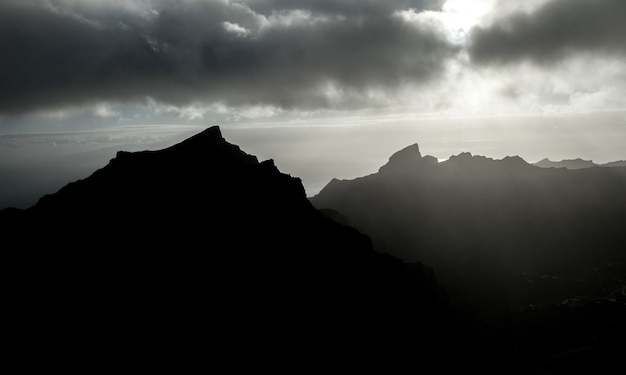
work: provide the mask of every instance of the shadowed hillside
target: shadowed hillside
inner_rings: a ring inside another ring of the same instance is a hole
[[[277,352],[303,360],[325,361],[345,346],[373,350],[380,342],[419,331],[426,343],[435,334],[443,296],[431,270],[418,264],[408,266],[390,256],[375,252],[368,237],[326,218],[309,203],[299,179],[281,173],[271,161],[261,162],[225,141],[215,126],[179,144],[163,150],[132,153],[120,152],[110,163],[87,178],[69,184],[56,193],[42,197],[36,205],[26,210],[3,210],[0,215],[5,240],[19,245],[3,247],[4,265],[10,265],[10,315],[24,324],[24,333],[49,338],[62,336],[100,345],[116,345],[122,350],[175,352],[200,349],[195,342],[200,337],[225,355],[262,356],[265,362],[279,364],[283,361],[273,357]]]
[[[522,275],[547,275],[569,280],[609,263],[626,261],[626,168],[542,169],[528,164],[519,157],[509,157],[499,160],[463,153],[441,163],[431,157],[422,157],[416,144],[394,154],[376,174],[349,181],[333,180],[311,200],[316,207],[333,209],[344,215],[357,228],[371,236],[377,248],[409,261],[418,259],[433,266],[448,285],[481,298],[504,304],[537,303],[549,299],[572,296],[550,296],[548,291],[542,289],[533,294],[525,285],[518,285]]]
[[[499,160],[463,153],[440,163],[433,157],[422,156],[416,144],[395,153],[377,173],[352,180],[333,180],[316,196],[310,199],[315,206],[333,213],[370,236],[376,248],[408,261],[418,259],[433,266],[452,303],[467,319],[463,326],[469,330],[473,348],[482,348],[508,364],[498,368],[503,373],[589,373],[606,370],[626,348],[618,337],[626,333],[626,181],[626,168],[546,169],[530,165],[517,156]]]

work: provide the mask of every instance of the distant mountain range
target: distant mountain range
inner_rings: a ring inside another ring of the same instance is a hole
[[[120,152],[109,164],[85,179],[73,182],[26,210],[7,209],[0,212],[0,224],[3,229],[3,259],[10,268],[4,275],[8,283],[4,312],[21,328],[18,337],[27,341],[32,335],[80,340],[96,345],[114,345],[118,350],[172,352],[195,351],[198,338],[211,347],[236,355],[260,355],[264,360],[278,365],[285,354],[306,361],[326,361],[332,351],[347,346],[369,350],[400,335],[420,332],[422,347],[437,330],[434,320],[444,306],[444,296],[431,269],[419,263],[408,264],[374,250],[368,237],[349,227],[335,223],[314,208],[307,199],[300,180],[280,172],[271,160],[262,162],[224,140],[218,127],[212,127],[174,146],[160,151]],[[323,342],[323,350],[313,350]]]
[[[519,157],[509,157],[499,160],[462,153],[440,163],[433,157],[421,155],[417,144],[395,153],[377,173],[352,180],[332,180],[311,202],[320,209],[331,209],[340,213],[356,228],[371,236],[376,248],[407,261],[420,260],[433,267],[453,298],[459,297],[474,306],[480,305],[487,307],[544,303],[555,303],[583,292],[584,285],[572,283],[565,287],[556,281],[549,287],[533,288],[532,275],[549,275],[550,280],[579,280],[610,264],[626,262],[626,167],[575,169],[577,170],[541,168],[529,164]],[[617,289],[622,286],[617,282],[612,287]]]
[[[575,159],[566,160],[558,161],[551,161],[545,158],[540,161],[532,164],[536,166],[543,168],[557,168],[576,169],[580,169],[594,167],[598,166],[603,167],[626,167],[626,161],[623,160],[611,162],[603,164],[597,164],[590,160],[583,160],[579,158]]]

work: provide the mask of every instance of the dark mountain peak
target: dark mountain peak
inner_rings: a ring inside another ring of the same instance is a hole
[[[183,141],[182,143],[190,143],[199,140],[209,141],[216,140],[214,141],[226,142],[222,135],[220,127],[217,125],[210,127],[199,133]]]
[[[229,165],[234,163],[253,164],[258,164],[258,159],[254,156],[250,155],[242,151],[238,146],[228,143],[223,137],[219,126],[212,126],[193,136],[173,146],[161,151],[162,152],[179,153],[183,155],[187,158],[192,157],[216,159],[217,158]]]
[[[202,131],[171,147],[175,149],[180,148],[190,149],[199,148],[201,149],[210,146],[222,145],[227,143],[223,137],[219,126],[211,126]]]
[[[177,168],[195,168],[208,167],[220,169],[229,169],[235,166],[254,165],[259,163],[257,158],[242,151],[238,146],[231,144],[224,139],[218,126],[212,126],[189,138],[168,148],[156,151],[147,151],[135,152],[119,151],[111,162],[115,167],[133,165],[138,166],[148,163],[152,165],[160,164],[162,168],[172,167]]]
[[[401,171],[403,172],[408,171],[421,163],[422,159],[418,144],[417,143],[406,147],[403,149],[393,154],[389,159],[388,163],[379,169],[379,172],[388,171]]]
[[[421,154],[417,142],[393,154],[390,158],[390,163],[397,160],[412,159],[417,159],[421,158]]]

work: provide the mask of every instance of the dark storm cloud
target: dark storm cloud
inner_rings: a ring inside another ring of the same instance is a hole
[[[101,101],[141,101],[148,97],[173,105],[219,102],[231,105],[273,105],[285,108],[314,108],[373,105],[367,93],[373,90],[392,92],[405,83],[427,82],[441,74],[445,60],[457,52],[438,29],[405,21],[393,13],[399,9],[425,7],[430,1],[401,1],[389,2],[368,0],[320,1],[284,1],[276,0],[235,2],[188,0],[184,1],[82,2],[73,0],[25,1],[7,0],[0,3],[0,113],[19,114],[34,110],[83,105]]]
[[[470,55],[474,61],[482,63],[509,63],[527,60],[542,64],[551,63],[578,53],[590,53],[612,55],[626,55],[626,0],[552,0],[531,13],[519,12],[507,17],[486,28],[475,28],[471,34]]]

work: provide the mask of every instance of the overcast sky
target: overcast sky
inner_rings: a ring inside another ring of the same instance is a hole
[[[0,135],[11,133],[97,131],[121,126],[167,124],[190,125],[264,125],[349,126],[371,119],[386,125],[389,119],[408,121],[428,117],[433,127],[452,118],[500,117],[567,118],[578,124],[583,118],[593,122],[585,131],[605,133],[607,125],[621,139],[626,121],[626,0],[179,0],[1,0],[0,11]],[[483,139],[487,129],[467,137]],[[617,148],[611,155],[626,158]]]
[[[66,119],[87,110],[94,117],[133,122],[133,116],[172,115],[183,120],[210,120],[215,113],[231,115],[233,119],[268,117],[280,112],[305,113],[327,110],[377,109],[469,113],[497,112],[501,113],[624,108],[626,99],[626,3],[622,0],[384,0],[179,0],[3,0],[0,4],[0,110],[5,122],[36,113]]]

